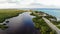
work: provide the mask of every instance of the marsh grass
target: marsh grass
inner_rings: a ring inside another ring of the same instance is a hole
[[[8,28],[8,26],[4,25],[0,25],[0,29],[4,30]]]
[[[23,12],[23,10],[11,9],[0,9],[0,22],[1,24],[4,20],[5,22],[5,18],[6,19],[17,16],[18,14]]]

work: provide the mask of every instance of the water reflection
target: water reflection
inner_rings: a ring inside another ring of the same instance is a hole
[[[8,26],[8,29],[4,30],[0,30],[0,34],[33,34],[34,29],[33,20],[32,22],[32,17],[29,12],[26,12],[19,15],[19,16],[8,19],[3,23],[6,23],[7,25],[5,26]],[[5,25],[6,24],[4,24],[4,25]]]

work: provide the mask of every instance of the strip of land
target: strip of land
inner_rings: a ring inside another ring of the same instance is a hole
[[[35,11],[30,14],[36,17],[33,18],[34,25],[36,29],[37,28],[39,31],[40,29],[41,34],[58,34],[55,32],[57,31],[53,29],[48,25],[50,24],[46,24],[49,22],[46,23],[44,19],[41,17],[45,17],[46,19],[46,17],[50,18],[54,18],[55,20],[55,17],[49,15],[43,12]],[[54,27],[56,26],[51,26]],[[51,22],[50,21],[50,23],[51,23]]]
[[[60,34],[60,29],[59,29],[47,19],[43,17],[42,17],[45,22],[54,30],[58,33],[56,34]]]

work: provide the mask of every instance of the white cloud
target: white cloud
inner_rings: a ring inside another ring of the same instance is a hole
[[[19,2],[21,3],[19,4],[23,5],[27,5],[33,2],[35,0],[23,0]]]
[[[35,5],[33,6],[33,5],[30,5],[30,7],[34,7],[34,8],[60,8],[60,0],[35,0],[33,3],[35,3]],[[38,3],[39,4],[39,6],[36,3]],[[31,4],[33,4],[31,3]],[[39,3],[40,3],[40,4]]]
[[[41,3],[45,5],[51,5],[60,6],[60,0],[38,0],[37,2]]]
[[[60,0],[0,0],[0,8],[60,8]]]
[[[0,8],[18,8],[18,5],[17,5],[13,3],[12,4],[10,3],[2,3],[4,4],[0,4]]]
[[[0,3],[4,3],[8,0],[0,0]]]

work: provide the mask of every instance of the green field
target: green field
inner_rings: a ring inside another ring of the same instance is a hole
[[[24,12],[22,10],[12,9],[0,9],[0,23],[1,23],[6,19],[17,16],[18,14]]]
[[[0,9],[0,23],[3,23],[3,21],[6,21],[4,20],[10,18],[20,15],[18,14],[25,12],[23,10],[11,9]],[[4,29],[8,28],[8,25],[7,27],[5,23],[4,24],[0,24],[0,29],[6,30]]]

